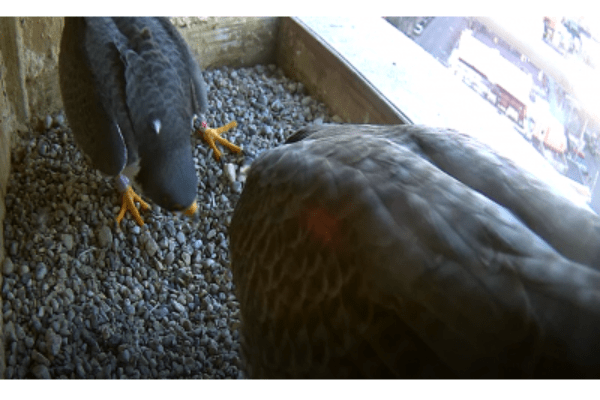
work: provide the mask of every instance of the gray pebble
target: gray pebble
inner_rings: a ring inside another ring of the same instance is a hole
[[[50,366],[50,361],[43,355],[36,350],[33,350],[32,353],[32,357],[31,355],[32,360],[38,363],[46,366]]]
[[[74,243],[73,235],[69,234],[62,234],[61,236],[62,242],[64,246],[68,251],[72,250]]]
[[[37,317],[33,317],[31,321],[34,331],[38,333],[42,333],[43,332],[43,328],[41,323],[39,319]],[[40,310],[43,310],[43,307],[40,307]]]
[[[165,307],[160,307],[155,310],[155,314],[157,317],[157,318],[161,319],[167,316],[169,313],[168,309]]]
[[[5,258],[3,262],[3,274],[6,276],[14,272],[14,265],[11,259],[12,258],[6,257]]]
[[[18,251],[18,243],[15,241],[14,241],[10,243],[9,248],[9,253],[12,257],[13,256],[17,255]]]
[[[38,379],[51,379],[51,378],[50,374],[46,365],[38,364],[37,364],[31,370],[34,376]]]
[[[35,341],[31,336],[27,336],[25,339],[25,344],[29,349],[33,348]]]
[[[270,126],[267,125],[263,126],[261,133],[270,139],[274,138],[273,137],[273,128]]]
[[[242,189],[242,183],[238,181],[232,183],[232,190],[236,193],[241,193]]]
[[[190,321],[187,319],[183,319],[181,323],[182,327],[187,331],[190,331],[192,329],[192,325]]]
[[[271,105],[271,109],[274,111],[278,112],[279,111],[284,107],[280,100],[275,100]]]
[[[177,312],[182,313],[186,312],[185,311],[185,307],[183,305],[176,301],[172,301],[173,306]]]
[[[4,336],[6,340],[10,343],[11,342],[16,342],[17,338],[14,325],[12,321],[7,322],[9,323],[5,323],[4,330]]]
[[[124,362],[127,363],[129,362],[131,358],[130,353],[128,349],[123,349],[119,354],[119,359]]]
[[[111,229],[108,226],[104,225],[99,230],[97,235],[99,244],[101,247],[105,248],[111,245],[112,244],[112,240],[113,238]]]
[[[52,126],[53,120],[51,116],[50,115],[46,115],[45,119],[45,123],[44,126],[46,130],[50,129]]]
[[[103,371],[104,377],[104,379],[107,379],[112,377],[112,365],[110,364],[106,364],[103,368],[102,373]]]
[[[145,246],[145,250],[148,255],[148,256],[153,257],[159,249],[157,244],[155,240],[152,238],[150,238],[146,241]]]
[[[23,275],[22,274],[21,282],[26,286],[28,285],[30,280],[31,280],[31,273],[27,273]]]
[[[62,341],[61,337],[55,333],[52,329],[48,329],[45,334],[46,348],[49,355],[56,356],[60,352]]]
[[[71,288],[67,288],[64,293],[69,303],[73,303],[75,299],[75,295],[72,289]]]
[[[43,280],[47,273],[47,268],[45,264],[43,263],[39,263],[36,267],[36,279],[39,280]]]
[[[112,335],[112,333],[108,324],[105,325],[100,328],[101,333],[102,337],[105,341],[109,339]]]
[[[62,127],[63,126],[65,125],[65,118],[64,114],[60,113],[56,115],[54,119],[57,124]]]
[[[217,181],[217,177],[213,175],[209,175],[208,178],[208,183],[210,188],[214,188],[216,185]]]
[[[77,377],[81,379],[85,379],[86,378],[86,374],[84,369],[82,365],[80,364],[78,364],[75,369]]]
[[[71,215],[73,214],[75,210],[70,204],[66,203],[64,203],[63,206],[63,208],[65,212],[67,215]],[[72,193],[72,189],[73,190],[71,186],[68,186],[66,189],[66,193],[67,197],[70,197]]]
[[[30,272],[29,267],[27,264],[22,264],[19,269],[19,275],[23,276]]]
[[[167,237],[162,237],[159,241],[158,245],[159,243],[160,248],[165,249],[167,249],[169,245],[169,239],[168,241]]]
[[[176,236],[176,238],[180,245],[182,245],[186,243],[186,239],[185,234],[181,231],[179,231]]]
[[[24,330],[20,324],[15,324],[15,330],[17,338],[19,341],[23,340],[26,336],[26,334]]]

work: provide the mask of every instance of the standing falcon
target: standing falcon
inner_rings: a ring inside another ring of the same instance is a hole
[[[218,160],[219,153],[214,146],[215,139],[238,153],[241,149],[220,137],[221,132],[235,126],[235,122],[218,129],[209,129],[203,121],[203,115],[208,110],[205,84],[200,70],[183,38],[166,18],[66,18],[61,43],[59,62],[60,85],[65,111],[77,143],[96,168],[108,175],[116,176],[117,186],[123,194],[123,205],[117,219],[119,224],[128,209],[139,224],[144,225],[133,200],[140,202],[142,208],[150,207],[132,189],[130,182],[146,196],[165,209],[193,214],[198,206],[195,201],[198,182],[192,155],[189,133],[196,121],[196,127],[213,148]]]

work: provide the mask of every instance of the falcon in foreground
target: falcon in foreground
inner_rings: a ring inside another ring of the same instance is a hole
[[[117,219],[118,225],[128,209],[140,225],[144,224],[133,201],[139,201],[143,210],[150,207],[133,190],[130,183],[163,208],[192,215],[198,207],[195,200],[198,183],[193,161],[189,133],[192,128],[198,130],[214,150],[217,160],[220,154],[214,145],[215,139],[238,153],[241,149],[220,137],[221,132],[235,126],[235,121],[218,129],[207,128],[202,115],[208,111],[206,89],[200,70],[182,36],[166,18],[128,18],[66,18],[60,46],[59,68],[60,84],[65,111],[77,144],[91,159],[93,165],[103,173],[117,177],[117,187],[123,194],[123,205]]]
[[[549,186],[475,140],[455,131],[416,126],[324,125],[302,129],[280,147],[264,152],[252,165],[230,226],[231,265],[241,312],[242,350],[249,378],[403,378],[600,377],[600,229],[600,217],[555,194]]]

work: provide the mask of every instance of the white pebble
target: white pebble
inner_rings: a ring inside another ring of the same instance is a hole
[[[231,163],[227,163],[225,166],[225,172],[226,176],[231,183],[235,182],[236,180],[236,173],[235,166]]]

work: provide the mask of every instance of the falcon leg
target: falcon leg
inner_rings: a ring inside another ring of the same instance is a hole
[[[129,179],[124,175],[119,175],[117,178],[117,188],[122,194],[122,204],[121,209],[116,219],[117,225],[119,226],[127,210],[129,210],[139,226],[143,226],[144,223],[137,208],[134,203],[134,201],[140,202],[140,208],[143,210],[150,209],[150,206],[146,202],[141,199],[139,195],[135,193],[129,183]]]
[[[201,126],[196,130],[214,151],[214,157],[218,162],[222,153],[217,149],[215,142],[216,141],[227,148],[236,153],[241,152],[241,148],[233,144],[225,139],[221,137],[221,133],[229,130],[237,126],[237,122],[233,121],[219,128],[208,128],[205,122],[202,122]]]

